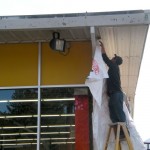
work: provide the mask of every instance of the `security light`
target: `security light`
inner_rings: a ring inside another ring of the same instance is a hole
[[[60,39],[60,33],[56,32],[53,32],[53,39],[50,41],[49,46],[54,50],[64,52],[65,50],[66,41],[64,39]]]

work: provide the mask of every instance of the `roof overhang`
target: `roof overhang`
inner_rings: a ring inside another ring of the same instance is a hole
[[[92,46],[94,51],[96,40],[97,38],[101,37],[105,45],[108,55],[111,57],[116,53],[124,58],[124,63],[121,67],[121,75],[122,85],[124,90],[132,101],[134,100],[135,92],[141,63],[144,50],[145,43],[150,22],[150,10],[136,10],[132,11],[128,11],[106,12],[84,13],[64,14],[43,15],[13,16],[0,16],[0,44],[15,43],[42,42],[48,42],[52,37],[52,32],[57,31],[62,35],[60,36],[69,41],[81,41],[88,40],[92,42]]]

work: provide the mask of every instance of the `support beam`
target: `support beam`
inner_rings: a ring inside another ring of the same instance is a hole
[[[92,46],[92,55],[94,58],[94,56],[96,45],[95,31],[95,27],[90,27],[91,38]]]

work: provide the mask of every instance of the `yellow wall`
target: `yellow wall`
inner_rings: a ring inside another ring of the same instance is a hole
[[[20,86],[37,85],[38,82],[37,81],[38,77],[37,74],[38,65],[37,67],[38,61],[38,45],[36,44],[0,44],[0,86]]]
[[[71,84],[83,84],[90,71],[91,67],[92,57],[91,59],[92,54],[91,43],[89,42],[75,42],[71,43],[71,48],[69,54],[65,56],[56,51],[51,50],[49,47],[48,43],[42,43],[42,71],[41,76],[42,74],[41,83],[42,85]],[[28,86],[37,85],[38,83],[38,45],[37,43],[35,44],[0,44],[0,86]]]
[[[82,84],[84,83],[86,78],[88,75],[91,68],[92,56],[91,42],[73,42],[69,44],[71,45],[71,47],[70,52],[65,56],[56,51],[50,50],[49,45],[46,43],[42,45],[42,85],[64,84]]]

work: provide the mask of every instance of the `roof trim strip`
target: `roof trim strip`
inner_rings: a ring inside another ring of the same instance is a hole
[[[84,13],[68,14],[48,15],[43,15],[23,16],[6,16],[0,17],[0,30],[16,30],[35,29],[48,29],[59,28],[78,27],[105,26],[112,26],[125,25],[129,25],[150,24],[150,10],[146,10],[146,11],[141,10],[137,11],[138,10],[134,11],[128,11],[110,12],[106,12]]]

